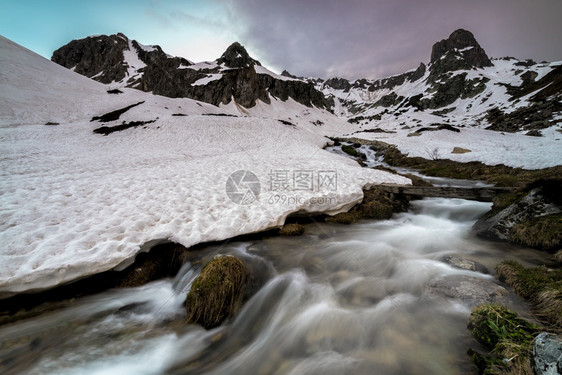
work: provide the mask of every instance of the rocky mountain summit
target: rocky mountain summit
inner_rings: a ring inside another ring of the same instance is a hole
[[[431,66],[430,70],[437,76],[443,73],[457,70],[489,67],[493,65],[483,48],[478,43],[471,32],[463,29],[460,29],[453,32],[448,39],[441,40],[433,45],[431,55],[430,62]]]
[[[74,71],[103,83],[112,83],[116,86],[130,87],[168,97],[186,97],[216,105],[230,103],[233,98],[237,103],[245,107],[253,107],[258,99],[269,104],[272,96],[285,101],[290,98],[304,105],[329,108],[328,102],[322,93],[316,90],[312,84],[301,80],[276,74],[261,66],[260,62],[251,58],[244,47],[238,43],[234,43],[215,61],[195,64],[185,59],[168,55],[158,46],[145,46],[120,34],[89,37],[73,41],[55,51],[52,57],[53,61]]]

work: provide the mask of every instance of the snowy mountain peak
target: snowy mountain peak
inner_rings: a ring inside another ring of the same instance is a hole
[[[230,68],[237,68],[248,67],[256,65],[261,66],[260,62],[254,59],[252,59],[244,47],[238,42],[233,42],[227,49],[217,61],[220,65],[224,64],[224,65]]]

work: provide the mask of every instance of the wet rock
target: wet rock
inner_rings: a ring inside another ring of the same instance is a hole
[[[451,255],[453,256],[447,256],[442,259],[443,262],[452,266],[456,268],[466,270],[488,274],[489,272],[487,268],[482,264],[472,260],[459,256]]]
[[[443,296],[449,298],[459,299],[470,306],[471,308],[482,304],[493,304],[508,305],[517,299],[513,294],[505,288],[497,284],[491,279],[478,278],[462,275],[452,275],[431,282],[427,287],[427,291],[431,294]]]
[[[200,276],[194,281],[190,291],[187,296],[186,301],[187,323],[199,324],[205,328],[210,329],[220,325],[227,319],[235,315],[242,305],[247,279],[247,273],[243,262],[235,257],[231,256],[217,256],[204,267]]]
[[[534,370],[537,375],[555,375],[562,374],[562,337],[554,334],[543,332],[536,337],[533,349],[534,364]]]

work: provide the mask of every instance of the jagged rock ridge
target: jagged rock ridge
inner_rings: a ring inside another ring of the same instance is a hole
[[[329,108],[329,103],[321,92],[317,91],[313,84],[285,76],[278,76],[261,67],[259,61],[252,59],[243,46],[235,42],[214,62],[195,64],[183,58],[172,57],[164,53],[159,46],[144,46],[120,33],[115,35],[91,37],[73,41],[55,51],[52,57],[52,61],[103,83],[112,83],[170,97],[186,97],[216,105],[227,104],[233,99],[239,104],[245,107],[253,107],[258,99],[269,104],[271,100],[270,95],[285,101],[290,98],[304,105],[322,108]]]

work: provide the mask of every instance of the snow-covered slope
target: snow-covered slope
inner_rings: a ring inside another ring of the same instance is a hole
[[[135,255],[157,241],[176,241],[186,246],[258,231],[281,225],[288,214],[295,212],[338,212],[361,200],[363,187],[384,182],[409,183],[407,179],[376,170],[365,169],[349,159],[321,150],[327,140],[321,134],[341,135],[350,125],[325,111],[305,107],[293,101],[261,103],[249,110],[233,103],[220,108],[188,99],[171,99],[124,88],[122,94],[107,94],[107,87],[54,64],[4,38],[0,39],[0,230],[0,296],[46,288],[90,274],[127,265]],[[238,181],[239,175],[233,175],[241,191],[256,194],[256,182],[260,183],[259,196],[247,204],[236,204],[238,194],[231,200],[227,194],[229,177],[238,170],[250,170],[257,179]],[[96,134],[92,131],[102,125],[112,127],[134,121],[154,121],[107,135]],[[101,123],[90,118],[140,102],[113,121]],[[49,121],[61,125],[46,126]]]

